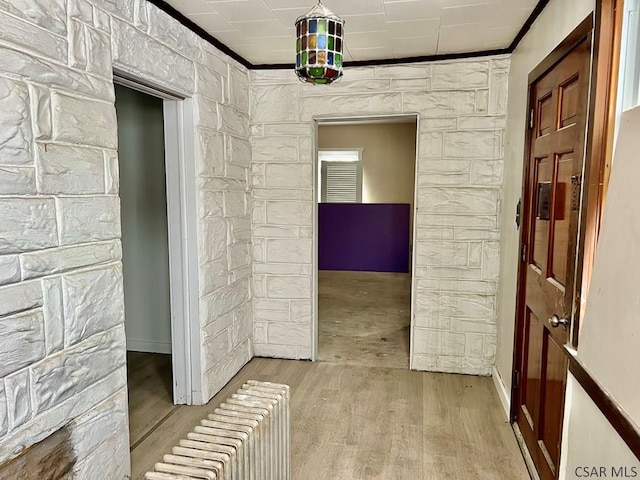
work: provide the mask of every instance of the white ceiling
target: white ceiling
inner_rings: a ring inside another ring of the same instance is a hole
[[[345,20],[345,56],[348,61],[356,61],[471,52],[504,48],[508,47],[535,7],[537,0],[324,0],[325,5]],[[294,23],[297,17],[304,14],[316,4],[318,0],[165,0],[172,6],[244,58],[254,64],[292,63],[294,59],[295,39]]]

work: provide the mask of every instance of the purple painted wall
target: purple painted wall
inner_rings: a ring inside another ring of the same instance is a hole
[[[319,227],[319,270],[369,271],[384,272],[409,272],[410,220],[410,204],[357,204],[325,203],[319,205],[318,219]]]

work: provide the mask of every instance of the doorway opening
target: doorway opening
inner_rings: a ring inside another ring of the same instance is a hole
[[[193,164],[193,153],[183,139],[187,137],[188,119],[192,117],[190,101],[136,82],[115,73],[115,104],[118,122],[118,149],[119,177],[116,181],[121,207],[122,249],[128,377],[130,432],[132,450],[180,404],[190,404],[198,401],[193,394],[197,377],[191,351],[190,304],[198,298],[189,291],[194,237],[191,233],[188,213],[189,191],[185,184],[189,165]]]
[[[173,379],[172,370],[170,281],[165,157],[163,99],[124,86],[115,85],[118,133],[119,189],[121,208],[123,267],[125,302],[125,324],[127,351],[131,445],[135,446],[157,419],[163,417],[173,409]]]
[[[412,278],[413,222],[415,199],[417,116],[398,116],[367,119],[318,121],[316,186],[317,218],[317,359],[323,362],[408,369],[410,365],[410,338],[412,303]]]

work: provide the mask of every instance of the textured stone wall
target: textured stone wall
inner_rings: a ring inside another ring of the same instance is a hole
[[[503,164],[503,140],[507,99],[508,57],[501,57],[447,62],[346,69],[344,81],[329,87],[301,85],[290,71],[251,71],[252,210],[254,270],[254,338],[256,355],[290,358],[312,357],[313,319],[313,238],[315,175],[312,132],[314,118],[419,113],[416,263],[415,317],[412,332],[412,365],[414,369],[488,375],[494,363],[496,343],[496,296],[499,266],[499,218]]]
[[[188,213],[198,225],[199,300],[200,338],[202,391],[194,392],[195,401],[206,401],[221,388],[252,355],[251,265],[248,184],[250,160],[247,71],[143,0],[0,0],[0,463],[68,423],[77,460],[77,478],[123,478],[129,471],[129,457],[117,149],[117,130],[112,73],[113,67],[193,99],[196,128],[196,178],[187,179],[196,209]]]

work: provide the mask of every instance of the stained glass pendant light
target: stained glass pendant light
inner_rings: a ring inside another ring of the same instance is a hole
[[[296,73],[300,80],[310,83],[319,84],[329,84],[343,76],[343,51],[344,21],[324,6],[322,0],[318,4],[307,13],[296,20],[297,42]]]

